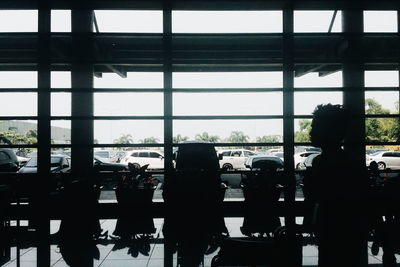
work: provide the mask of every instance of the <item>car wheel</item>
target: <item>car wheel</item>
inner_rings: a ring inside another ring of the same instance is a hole
[[[233,170],[233,168],[232,164],[226,163],[221,167],[224,169],[229,170]]]
[[[378,169],[381,170],[385,170],[386,168],[386,166],[384,162],[379,162],[378,165]]]

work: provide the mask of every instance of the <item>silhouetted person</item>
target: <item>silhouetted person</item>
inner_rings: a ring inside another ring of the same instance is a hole
[[[316,202],[314,216],[315,230],[319,251],[319,267],[334,266],[348,266],[354,267],[367,265],[367,249],[366,245],[367,223],[363,206],[363,200],[367,185],[366,180],[365,168],[356,165],[358,160],[351,153],[340,148],[349,128],[351,114],[339,105],[318,105],[313,114],[312,129],[310,133],[311,141],[314,146],[322,148],[322,153],[313,160],[310,180],[308,184],[311,197]]]

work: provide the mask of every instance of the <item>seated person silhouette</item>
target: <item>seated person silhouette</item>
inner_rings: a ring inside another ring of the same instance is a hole
[[[318,105],[313,114],[312,127],[310,134],[311,141],[314,146],[322,148],[322,153],[313,160],[311,172],[307,185],[310,198],[315,201],[314,220],[314,229],[317,239],[319,254],[318,263],[320,267],[333,266],[367,266],[367,245],[366,241],[367,231],[367,220],[364,213],[363,198],[367,186],[365,168],[357,165],[357,160],[351,151],[342,150],[342,143],[349,129],[351,116],[350,112],[339,105],[325,104],[327,105]]]

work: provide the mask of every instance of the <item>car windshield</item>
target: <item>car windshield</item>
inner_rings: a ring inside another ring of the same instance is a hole
[[[107,158],[103,158],[98,156],[96,156],[95,155],[94,160],[99,162],[100,163],[110,163],[110,162]]]
[[[51,157],[51,166],[54,167],[59,166],[60,163],[62,159],[62,157]],[[37,167],[37,157],[33,157],[35,158],[31,158],[25,166],[28,167]]]

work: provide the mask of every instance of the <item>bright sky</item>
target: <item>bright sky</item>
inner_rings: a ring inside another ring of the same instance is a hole
[[[282,115],[282,92],[268,92],[261,93],[174,93],[173,98],[174,104],[173,109],[174,115]],[[206,32],[211,33],[282,32],[282,11],[172,11],[172,30],[177,33],[191,32],[196,33]],[[283,83],[282,72],[203,73],[173,73],[173,88],[281,88]],[[205,131],[223,138],[228,137],[231,131],[242,130],[254,140],[257,136],[268,135],[282,135],[282,120],[250,120],[244,121],[232,120],[220,121],[216,120],[208,121],[181,120],[174,122],[174,135],[180,134],[192,138],[198,133]],[[150,115],[163,116],[163,93],[95,93],[94,113],[98,116],[129,115]],[[145,32],[162,33],[162,11],[96,11],[96,16],[101,32]],[[95,121],[95,138],[102,143],[110,143],[123,134],[131,134],[136,142],[146,137],[153,136],[163,141],[163,122],[158,120],[151,121]],[[95,88],[163,88],[163,73],[128,73],[128,78],[121,78],[115,74],[103,74],[103,78],[94,78]],[[0,116],[20,116],[37,114],[37,93],[1,93]],[[0,32],[37,32],[37,11],[8,11],[0,10]],[[294,24],[294,32],[327,32],[333,11],[295,11]],[[342,103],[342,92],[295,92],[295,115],[310,115],[315,106],[322,103]],[[397,32],[397,11],[369,11],[364,13],[364,28],[366,32]],[[37,88],[37,76],[35,72],[0,72],[0,88]],[[295,87],[342,87],[342,72],[337,72],[325,77],[318,77],[318,73],[311,73],[295,79]],[[365,75],[365,86],[399,86],[399,71],[367,71]],[[52,116],[70,116],[70,93],[52,93]],[[63,32],[71,32],[70,11],[60,10],[52,10],[52,31]],[[385,108],[393,110],[395,101],[399,100],[399,92],[367,92],[366,97],[375,99]],[[52,72],[52,88],[70,88],[71,84],[69,72]],[[334,24],[333,32],[341,32],[341,13],[339,10]],[[70,121],[52,121],[53,126],[70,127]]]

